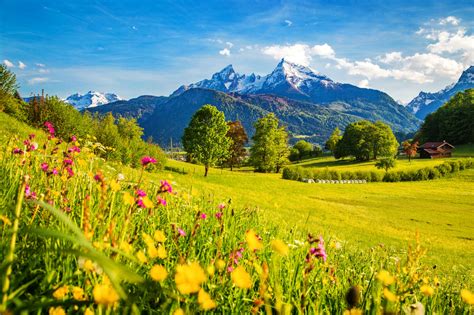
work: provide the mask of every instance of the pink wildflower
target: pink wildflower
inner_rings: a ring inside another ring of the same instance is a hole
[[[68,152],[71,153],[75,152],[79,153],[81,152],[80,148],[76,146],[74,146],[70,148],[69,147]]]
[[[41,163],[41,164],[40,166],[43,171],[46,172],[48,171],[49,165],[46,163]]]
[[[142,191],[144,190],[137,189],[136,191],[136,195],[139,197],[143,197],[147,196],[146,192]]]
[[[144,208],[146,207],[142,199],[143,198],[137,198],[136,203],[139,208]]]
[[[49,132],[51,137],[54,137],[55,135],[55,131],[54,127],[52,123],[47,121],[47,122],[44,123],[44,126],[48,129],[48,133]]]
[[[69,177],[73,177],[74,175],[74,171],[71,169],[73,168],[67,167],[65,168],[68,173]]]
[[[19,149],[20,148],[16,148],[12,150],[13,154],[19,154],[20,155],[24,153],[23,150]]]
[[[74,142],[77,141],[77,137],[74,135],[73,134],[70,138],[70,142]]]
[[[178,231],[179,235],[185,237],[183,236],[187,236],[186,235],[185,231],[180,228],[178,228]]]
[[[37,150],[39,145],[37,144],[39,143],[33,142],[31,143],[29,144],[31,145],[29,145],[27,150],[29,151],[33,151]]]
[[[223,213],[221,212],[219,212],[215,214],[215,217],[220,220],[222,217]]]
[[[324,243],[324,241],[321,236],[320,238],[320,242],[319,242],[317,247],[316,248],[312,247],[310,250],[310,253],[316,257],[319,258],[323,259],[324,263],[325,262],[327,258],[327,254],[325,250]]]
[[[56,175],[58,174],[58,170],[55,168],[54,167],[51,171],[51,174]]]
[[[64,159],[63,162],[65,165],[72,165],[73,164],[73,160],[69,159]]]
[[[146,156],[141,159],[141,163],[145,168],[148,164],[152,163],[150,164],[155,164],[157,162],[155,158],[148,156]]]
[[[36,193],[32,191],[31,190],[30,186],[28,185],[26,185],[25,188],[25,197],[28,199],[36,199],[37,197]]]
[[[201,219],[205,220],[207,217],[208,216],[204,213],[203,212],[200,216]]]
[[[167,204],[166,200],[162,198],[159,196],[157,196],[158,205],[159,204],[163,206],[166,206]]]
[[[35,138],[35,134],[31,134],[28,136],[30,140],[31,140]]]
[[[160,188],[160,192],[165,192],[172,193],[173,190],[171,184],[166,180],[161,180],[160,183],[161,184]]]
[[[224,203],[220,203],[218,206],[219,209],[222,210],[224,209],[226,205]]]

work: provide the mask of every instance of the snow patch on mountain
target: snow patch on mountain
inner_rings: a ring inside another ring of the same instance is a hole
[[[90,91],[84,94],[76,93],[69,96],[65,100],[66,102],[74,106],[76,109],[81,110],[87,108],[91,108],[107,104],[113,102],[118,101],[123,99],[117,95],[113,93],[103,93],[95,91]]]

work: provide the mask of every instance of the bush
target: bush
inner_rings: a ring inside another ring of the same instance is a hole
[[[386,172],[383,178],[383,181],[386,182],[399,182],[401,180],[399,172]]]
[[[436,179],[441,177],[442,176],[439,170],[437,169],[439,168],[428,168],[429,172],[428,177],[430,179]]]
[[[428,168],[419,169],[416,173],[416,180],[422,181],[420,180],[425,180],[429,179],[430,168],[426,167]]]

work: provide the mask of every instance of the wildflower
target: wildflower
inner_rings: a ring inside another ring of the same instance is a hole
[[[464,302],[470,305],[474,305],[474,293],[473,293],[466,289],[462,289],[461,292],[461,297]]]
[[[13,149],[12,153],[15,154],[23,155],[22,154],[24,153],[23,150],[19,149],[20,148],[17,148]]]
[[[80,266],[81,264],[84,269],[85,270],[91,272],[95,270],[95,268],[94,264],[91,260],[87,259],[88,260],[83,261],[82,265],[80,260],[79,263]]]
[[[74,175],[74,171],[71,169],[73,168],[67,167],[65,168],[68,174],[68,177],[73,177]]]
[[[53,297],[56,299],[62,299],[68,294],[69,290],[68,286],[63,286],[61,287],[60,287],[53,292]]]
[[[84,290],[81,288],[76,286],[72,288],[72,291],[73,297],[75,300],[82,301],[86,300],[86,295],[85,297]]]
[[[0,221],[2,221],[4,225],[10,225],[12,224],[10,220],[8,219],[9,218],[3,215],[0,215]]]
[[[201,308],[206,311],[206,310],[210,310],[216,307],[217,306],[214,300],[212,300],[211,296],[206,292],[202,289],[200,289],[198,295],[198,302]]]
[[[224,203],[220,203],[218,206],[219,211],[220,210],[223,210],[224,209],[226,205]]]
[[[157,196],[157,201],[159,205],[166,206],[167,204],[166,200],[162,198],[159,196]]]
[[[39,146],[38,143],[34,142],[32,142],[28,147],[27,151],[33,151],[37,150]]]
[[[185,315],[185,312],[180,308],[176,309],[173,313],[173,315]]]
[[[55,130],[53,124],[50,122],[46,121],[44,124],[44,125],[48,130],[49,133],[51,137],[54,137],[55,133]]]
[[[261,241],[258,237],[253,230],[250,230],[246,232],[245,237],[247,244],[249,247],[251,251],[259,250],[259,249],[263,248],[263,245]]]
[[[94,315],[94,311],[89,308],[88,308],[84,311],[84,315]]]
[[[247,272],[242,266],[239,266],[232,271],[231,276],[233,282],[236,286],[240,288],[247,289],[251,288],[252,284],[251,278],[249,274]]]
[[[385,286],[389,286],[390,285],[394,282],[395,278],[392,276],[391,276],[389,272],[385,270],[381,270],[377,275],[377,279]]]
[[[180,228],[178,228],[178,231],[179,235],[185,237],[183,236],[187,236],[186,235],[185,231]]]
[[[201,219],[204,220],[208,217],[207,216],[205,213],[202,213],[200,216]]]
[[[220,259],[218,260],[217,260],[215,264],[217,269],[221,271],[225,268],[226,264],[224,260]]]
[[[136,195],[139,197],[143,197],[147,196],[146,192],[142,191],[144,190],[137,189],[136,191]]]
[[[113,180],[110,183],[110,187],[112,191],[116,192],[120,190],[121,188],[120,184],[117,181]]]
[[[69,159],[64,159],[63,162],[64,165],[73,165],[73,160]]]
[[[77,137],[74,135],[73,134],[70,138],[70,142],[76,142],[77,141]]]
[[[121,181],[125,179],[125,176],[121,173],[120,172],[117,176],[117,181]]]
[[[148,164],[152,163],[150,164],[155,164],[157,162],[155,158],[148,156],[146,156],[141,159],[141,163],[145,168]]]
[[[173,191],[171,184],[166,180],[161,180],[160,183],[161,184],[160,188],[160,192],[165,192],[172,193]]]
[[[215,216],[219,221],[222,217],[223,213],[221,212],[219,212],[215,214]]]
[[[398,298],[397,297],[394,293],[391,292],[388,288],[384,288],[383,293],[384,297],[389,301],[392,302],[396,302]]]
[[[154,246],[154,242],[151,236],[146,233],[142,233],[142,237],[144,242],[147,246]]]
[[[81,152],[80,148],[76,146],[74,146],[68,149],[69,154],[70,153],[75,153],[73,152],[79,153]]]
[[[35,138],[35,134],[29,134],[28,138],[31,140]]]
[[[424,295],[428,297],[433,295],[434,294],[434,290],[431,286],[427,285],[422,285],[420,288],[421,293]]]
[[[128,254],[129,253],[133,250],[131,249],[133,249],[131,244],[125,241],[122,241],[120,244],[119,248],[123,251]]]
[[[358,309],[348,309],[350,310],[345,310],[343,314],[344,315],[363,315],[363,314],[362,310]]]
[[[116,303],[119,299],[119,297],[117,293],[113,287],[109,284],[97,284],[93,289],[93,296],[96,303],[108,306],[111,306]]]
[[[48,312],[49,314],[50,315],[66,315],[66,313],[64,309],[60,306],[56,306],[58,307],[53,307],[49,308]]]
[[[166,241],[166,237],[164,233],[160,230],[156,230],[158,231],[155,231],[154,236],[155,241],[162,243],[164,243]]]
[[[131,205],[135,204],[135,200],[133,196],[129,193],[128,192],[124,192],[123,196],[123,200],[125,204]]]
[[[165,246],[159,246],[157,252],[157,257],[161,259],[163,259],[167,258],[167,252],[165,248],[163,247]]]
[[[141,251],[140,251],[138,252],[137,252],[136,256],[139,261],[144,264],[146,264],[148,260],[145,254]]]
[[[164,281],[167,277],[168,273],[164,267],[160,265],[155,265],[151,268],[150,273],[150,275],[153,280],[159,282],[160,282]]]
[[[204,271],[201,267],[198,262],[194,262],[186,265],[178,265],[176,270],[175,281],[177,287],[179,291],[183,294],[188,294],[198,292],[202,283],[205,282],[206,278]]]
[[[214,265],[209,265],[206,269],[207,273],[209,276],[213,276],[215,272],[215,268]]]
[[[322,258],[324,262],[325,262],[327,258],[327,254],[325,250],[324,243],[324,241],[322,237],[321,238],[320,236],[318,245],[315,249],[313,246],[310,250],[310,253],[313,255],[318,258]]]
[[[94,176],[94,180],[98,182],[102,182],[104,181],[104,177],[102,173],[100,172],[96,173]]]
[[[48,163],[41,163],[40,168],[41,166],[41,169],[45,172],[47,172],[49,167]]]
[[[25,197],[28,199],[36,199],[37,197],[37,196],[36,192],[31,191],[31,189],[29,185],[26,185],[25,188]]]
[[[283,256],[287,256],[289,251],[289,249],[288,247],[283,241],[279,240],[273,240],[271,243],[272,249],[279,254]]]
[[[58,174],[58,170],[55,168],[54,167],[51,171],[51,174],[56,175]]]

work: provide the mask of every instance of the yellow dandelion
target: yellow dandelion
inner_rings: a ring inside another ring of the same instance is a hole
[[[53,292],[53,297],[56,299],[62,299],[68,294],[69,290],[68,286],[63,286],[61,287],[60,287]]]
[[[251,251],[258,250],[264,247],[262,243],[257,236],[253,230],[250,230],[246,232],[245,237],[246,241],[248,246]]]
[[[216,261],[215,264],[216,268],[220,271],[224,270],[224,269],[226,266],[226,264],[224,260],[220,259]]]
[[[0,215],[0,221],[2,221],[4,225],[6,225],[7,226],[12,224],[8,217],[4,216],[5,215]]]
[[[58,307],[53,307],[49,308],[49,315],[65,315],[66,313],[64,309],[60,306],[56,306]]]
[[[204,271],[201,267],[198,262],[194,262],[186,265],[178,265],[176,270],[175,281],[177,287],[179,291],[183,294],[188,294],[198,292],[200,289],[200,285],[205,282],[206,278]]]
[[[215,272],[215,268],[214,265],[209,265],[206,269],[206,270],[208,274],[208,275],[212,277],[213,276]]]
[[[98,304],[109,306],[113,306],[119,299],[119,297],[117,293],[113,287],[109,284],[98,284],[94,287],[93,291],[94,301]]]
[[[153,246],[148,246],[147,251],[148,255],[150,258],[154,258],[158,257],[158,251],[156,247],[152,245]]]
[[[93,262],[90,260],[88,259],[84,261],[84,265],[83,266],[84,270],[91,272],[93,272],[95,270],[95,266]]]
[[[279,254],[283,256],[287,256],[289,252],[289,249],[287,245],[282,241],[277,239],[278,240],[273,240],[271,243],[272,249]]]
[[[140,251],[136,253],[136,256],[139,261],[144,264],[145,264],[149,261],[148,260],[146,256],[144,252]]]
[[[157,230],[156,232],[155,230],[154,237],[155,241],[162,243],[164,243],[166,241],[166,237],[163,231],[159,230]]]
[[[167,252],[165,248],[163,247],[165,246],[159,246],[157,252],[157,254],[158,258],[163,259],[167,258]]]
[[[352,309],[348,310],[345,310],[343,314],[344,315],[361,315],[363,314],[362,310],[358,309]]]
[[[384,288],[383,293],[384,297],[389,301],[392,302],[396,302],[398,298],[397,297],[394,293],[391,292],[388,288]]]
[[[466,289],[462,289],[464,290],[461,290],[461,297],[464,302],[470,305],[474,305],[474,293],[473,293]]]
[[[120,190],[121,188],[120,184],[115,180],[112,180],[109,185],[110,185],[111,190],[116,192]]]
[[[73,298],[76,300],[81,301],[87,300],[83,289],[79,287],[75,286],[72,289]]]
[[[247,271],[241,266],[239,266],[232,271],[231,276],[233,282],[236,286],[240,288],[247,289],[251,288],[252,284],[251,277]]]
[[[198,302],[201,308],[206,311],[214,308],[217,306],[215,301],[213,300],[212,299],[210,295],[202,289],[200,289],[198,295]]]
[[[94,311],[92,309],[88,308],[84,311],[84,315],[94,315]]]
[[[135,204],[135,200],[134,198],[130,193],[126,192],[123,195],[123,202],[128,205],[133,205]]]
[[[160,282],[165,280],[167,277],[168,273],[164,267],[160,265],[155,265],[151,268],[150,273],[150,275],[153,280],[156,281]]]
[[[142,199],[144,205],[145,205],[146,208],[153,208],[154,206],[153,202],[146,196]]]
[[[421,293],[426,296],[428,296],[428,297],[433,295],[434,294],[434,290],[431,286],[427,285],[422,285],[420,288]]]
[[[389,286],[390,285],[394,282],[395,278],[392,276],[391,276],[389,272],[385,270],[381,270],[377,275],[377,279],[385,286]]]
[[[185,311],[184,313],[183,309],[179,308],[177,309],[173,312],[173,315],[185,315]]]
[[[131,252],[133,248],[132,249],[132,245],[127,242],[123,241],[120,244],[120,249],[126,253],[127,253],[127,254]]]
[[[142,233],[142,237],[144,242],[147,246],[154,246],[154,241],[152,237],[146,233]]]

